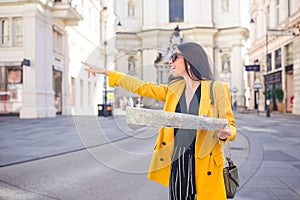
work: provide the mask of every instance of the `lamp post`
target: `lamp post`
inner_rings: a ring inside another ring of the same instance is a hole
[[[111,14],[106,15],[104,19],[104,32],[103,36],[104,42],[103,40],[104,50],[104,67],[106,71],[107,69],[107,43],[108,45],[107,38],[107,34],[106,36],[107,28],[107,21],[108,17],[112,14],[116,16],[116,17],[120,17],[115,13],[111,13]],[[103,88],[104,88],[103,105],[103,116],[106,117],[108,116],[108,112],[107,97],[107,76],[104,76]],[[120,20],[118,20],[117,26],[121,26]],[[107,11],[107,7],[105,7],[104,6],[103,11]]]
[[[268,84],[269,81],[267,80],[269,79],[268,74],[269,69],[268,68],[268,12],[265,11],[261,9],[257,9],[253,11],[259,11],[263,13],[264,13],[265,17],[265,24],[266,22],[265,29],[265,37],[266,43],[265,47],[266,55],[265,61],[266,71],[265,84],[266,90],[265,88],[266,96],[266,117],[270,117],[270,98]],[[252,17],[250,23],[254,23],[254,19]]]

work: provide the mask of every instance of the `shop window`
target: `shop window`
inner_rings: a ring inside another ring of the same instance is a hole
[[[0,67],[0,114],[18,114],[22,106],[22,70],[21,66],[7,66],[5,67]]]
[[[183,0],[169,0],[169,22],[183,22],[184,20],[184,11]]]
[[[71,106],[75,107],[75,87],[76,81],[75,83],[76,79],[73,77],[71,77],[71,100],[70,98],[71,101],[70,102]]]

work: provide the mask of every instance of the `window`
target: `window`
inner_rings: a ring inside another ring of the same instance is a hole
[[[80,80],[80,95],[81,93],[80,98],[80,106],[83,107],[84,105],[83,101],[84,103],[84,82],[81,78]]]
[[[285,46],[286,62],[286,66],[293,65],[293,47],[292,43],[290,43]]]
[[[275,10],[276,14],[276,25],[278,25],[280,21],[280,13],[279,0],[276,0]]]
[[[4,66],[0,67],[0,114],[16,113],[20,113],[19,112],[22,106],[22,85],[23,87],[22,80],[22,67],[20,66]]]
[[[128,2],[128,17],[134,17],[135,15],[135,5],[133,1],[131,0]]]
[[[183,22],[184,20],[184,15],[183,4],[183,0],[169,0],[169,22]]]
[[[76,81],[75,83],[76,79],[73,77],[71,77],[71,97],[70,95],[71,99],[70,104],[72,107],[75,107],[75,87]]]
[[[222,56],[222,71],[225,72],[229,72],[230,70],[230,56],[227,54],[226,54]]]
[[[271,71],[272,69],[271,57],[271,53],[270,52],[267,56],[267,72]]]
[[[10,23],[8,18],[3,18],[1,19],[0,20],[1,25],[0,27],[1,31],[0,29],[1,38],[0,45],[2,46],[6,46],[10,44]]]
[[[276,50],[275,53],[275,69],[281,68],[281,48],[280,48]]]
[[[229,0],[222,0],[222,11],[227,12],[229,11]]]
[[[136,63],[135,65],[136,58],[132,56],[131,55],[128,59],[128,73],[130,74],[134,74],[135,72],[135,67]]]
[[[55,26],[53,26],[53,51],[59,54],[63,54],[63,32],[60,30]]]
[[[23,44],[23,19],[21,18],[14,18],[14,41],[15,45],[19,45]]]
[[[291,15],[291,0],[288,0],[287,10],[287,14],[289,18]]]
[[[0,18],[0,24],[1,22],[0,29],[0,46],[19,46],[23,44],[23,18],[19,17],[15,17],[17,18]]]

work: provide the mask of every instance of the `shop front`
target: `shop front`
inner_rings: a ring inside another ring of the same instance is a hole
[[[276,72],[265,75],[265,88],[267,88],[269,89],[270,99],[270,111],[276,111],[278,110],[277,105],[277,101],[274,94],[274,89],[277,88],[282,88],[282,73],[283,72],[280,71]],[[266,101],[265,104],[266,106]],[[265,94],[266,96],[266,93]]]
[[[23,81],[22,77],[23,71],[21,65],[9,65],[7,66],[0,66],[0,115],[19,115],[21,107],[22,107],[22,95]]]

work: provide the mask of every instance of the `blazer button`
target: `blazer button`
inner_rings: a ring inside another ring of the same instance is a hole
[[[162,158],[160,158],[160,161],[164,161],[164,159]]]
[[[163,145],[166,145],[166,142],[162,142]]]
[[[213,173],[210,171],[208,171],[207,174],[209,176]]]

